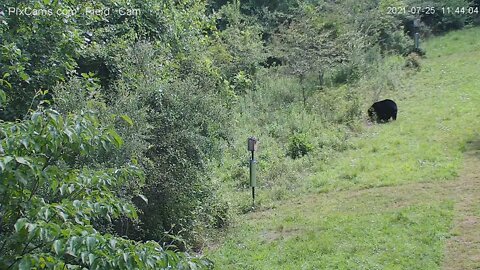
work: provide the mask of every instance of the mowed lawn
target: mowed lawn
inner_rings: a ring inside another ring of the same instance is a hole
[[[362,135],[352,140],[353,148],[342,153],[327,166],[322,166],[314,176],[304,180],[309,182],[311,192],[291,200],[280,202],[272,209],[258,211],[238,217],[233,227],[226,231],[222,239],[205,252],[207,257],[214,261],[217,269],[440,269],[443,262],[446,242],[452,235],[456,201],[452,189],[462,171],[465,152],[471,142],[480,141],[480,28],[475,28],[450,33],[422,44],[427,52],[427,58],[422,61],[422,69],[405,82],[405,89],[382,97],[396,99],[399,109],[398,121],[383,125],[374,125],[366,128]]]

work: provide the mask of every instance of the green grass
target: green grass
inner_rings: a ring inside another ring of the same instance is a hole
[[[353,149],[344,152],[324,170],[319,172],[311,178],[312,188],[322,191],[337,189],[364,188],[393,185],[410,182],[447,180],[456,177],[462,160],[462,156],[466,143],[474,138],[480,123],[480,82],[476,71],[480,70],[480,51],[477,43],[472,43],[472,37],[479,37],[480,30],[476,28],[450,34],[427,43],[427,52],[442,53],[441,47],[446,50],[447,57],[426,58],[423,64],[423,70],[410,79],[409,85],[405,91],[392,94],[384,98],[392,98],[397,101],[399,109],[398,121],[384,125],[373,125],[361,136],[352,140]],[[460,49],[453,55],[451,43],[456,43]]]
[[[210,257],[215,261],[218,269],[391,269],[402,269],[411,268],[412,261],[415,261],[416,269],[434,269],[441,263],[442,241],[446,236],[451,218],[452,202],[422,194],[423,198],[419,201],[411,202],[404,198],[412,193],[405,190],[385,196],[382,192],[370,192],[353,196],[347,192],[305,198],[281,205],[276,209],[248,215],[248,222],[242,222],[233,230],[234,235],[228,237],[224,244]],[[434,199],[435,203],[429,203],[427,199]]]
[[[270,203],[270,209],[239,216],[234,225],[217,242],[216,247],[206,251],[206,256],[214,260],[218,269],[438,269],[442,261],[444,241],[450,229],[453,215],[453,202],[442,187],[443,182],[454,179],[459,174],[466,145],[478,135],[480,124],[480,81],[477,76],[480,69],[480,28],[454,32],[425,42],[427,57],[422,64],[422,70],[408,78],[401,91],[384,93],[382,97],[396,99],[399,109],[398,121],[389,124],[366,126],[362,134],[349,140],[350,148],[337,154],[327,162],[319,162],[321,157],[308,157],[301,161],[294,161],[296,173],[303,163],[314,167],[313,171],[297,177],[302,181],[301,193],[289,190],[282,186],[283,190],[277,189],[279,200],[291,193],[299,197],[292,200]]]

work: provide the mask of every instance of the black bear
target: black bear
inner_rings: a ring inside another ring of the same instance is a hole
[[[368,113],[369,117],[372,122],[374,121],[381,122],[388,122],[391,117],[394,120],[396,120],[397,114],[397,106],[396,104],[393,100],[387,99],[384,100],[376,102],[369,108]]]

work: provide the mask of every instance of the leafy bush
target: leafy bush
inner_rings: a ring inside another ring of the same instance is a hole
[[[313,146],[308,140],[306,135],[304,134],[296,134],[290,137],[287,151],[287,155],[294,159],[299,158],[303,156],[308,154],[309,152],[313,150]]]
[[[126,139],[123,147],[105,155],[98,155],[96,166],[107,164],[120,164],[133,158],[145,173],[146,180],[142,190],[150,202],[147,204],[135,197],[134,202],[140,210],[140,223],[133,226],[116,226],[117,232],[138,239],[174,243],[182,249],[200,244],[202,228],[219,226],[227,223],[225,205],[220,201],[214,200],[216,192],[207,173],[207,160],[216,158],[220,155],[217,145],[219,140],[226,136],[223,126],[227,115],[222,106],[222,100],[214,95],[216,79],[204,74],[200,76],[204,70],[192,65],[192,77],[171,82],[165,81],[162,77],[161,59],[152,44],[147,42],[139,42],[126,50],[125,54],[130,61],[121,63],[122,74],[114,82],[115,92],[106,97],[94,87],[90,90],[81,86],[87,84],[88,79],[73,79],[56,87],[56,107],[63,112],[77,112],[86,108],[98,111],[102,122],[115,126],[121,136]],[[127,195],[139,185],[133,180],[123,186]],[[124,113],[128,115],[125,121]]]
[[[0,114],[0,118],[6,120],[20,119],[27,115],[29,109],[34,109],[41,99],[36,93],[40,90],[50,90],[59,81],[63,81],[76,72],[77,64],[76,59],[80,56],[85,46],[85,42],[82,36],[82,23],[88,24],[100,19],[96,16],[85,16],[80,20],[74,16],[28,16],[20,14],[12,14],[5,12],[5,17],[0,18],[3,30],[0,48],[0,73],[5,81],[0,87],[7,94],[9,106]],[[92,7],[90,3],[78,1],[61,2],[57,1],[25,1],[21,2],[6,0],[0,4],[0,10],[7,11],[9,7],[14,7],[19,9],[56,10],[60,8],[69,9]]]
[[[255,17],[242,14],[240,8],[240,1],[234,1],[223,6],[214,17],[225,25],[224,29],[212,35],[211,45],[208,49],[208,54],[211,58],[216,71],[220,76],[222,80],[226,80],[231,86],[236,95],[243,95],[248,91],[254,89],[254,85],[253,80],[260,62],[266,58],[261,37],[261,28],[256,21]]]
[[[406,58],[405,66],[408,68],[410,68],[418,70],[421,68],[421,58],[417,53],[411,52]]]
[[[32,112],[28,120],[12,123],[0,122],[0,244],[0,268],[5,269],[9,268],[30,269],[34,267],[76,269],[80,268],[101,269],[169,269],[173,267],[208,267],[209,261],[188,258],[186,255],[165,250],[155,242],[139,243],[110,234],[101,233],[94,225],[100,221],[109,222],[122,216],[132,219],[138,218],[135,207],[129,202],[116,196],[113,191],[117,186],[136,178],[142,178],[140,171],[132,165],[127,165],[121,168],[91,168],[83,166],[77,167],[70,164],[79,158],[89,159],[91,153],[108,150],[111,146],[120,147],[124,142],[112,128],[101,126],[95,116],[87,112],[80,115],[71,114],[65,117],[52,109]]]
[[[152,96],[150,107],[152,112],[149,122],[153,128],[146,141],[152,146],[146,151],[144,164],[147,178],[145,193],[152,203],[142,206],[142,220],[144,224],[143,229],[146,237],[152,239],[165,239],[165,232],[182,235],[189,244],[195,244],[197,235],[194,233],[196,225],[203,222],[198,218],[210,212],[208,204],[215,191],[206,172],[207,168],[207,160],[216,158],[219,154],[217,145],[222,136],[224,119],[226,115],[215,99],[200,86],[200,82],[193,79],[189,79],[167,85],[164,92]]]

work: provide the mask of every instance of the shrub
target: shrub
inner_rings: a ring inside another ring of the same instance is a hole
[[[216,79],[206,74],[204,70],[192,63],[190,77],[166,82],[162,77],[161,58],[152,44],[147,42],[140,42],[130,45],[123,56],[131,61],[117,61],[123,72],[111,85],[116,90],[103,94],[96,87],[88,88],[88,78],[73,79],[56,87],[56,107],[64,113],[74,113],[88,108],[96,111],[100,114],[101,122],[114,126],[121,136],[125,138],[125,143],[122,148],[96,158],[96,166],[107,164],[117,164],[134,159],[145,173],[146,179],[143,192],[150,202],[146,204],[137,198],[133,201],[141,211],[139,226],[116,226],[117,232],[136,239],[173,242],[182,249],[196,244],[200,239],[201,228],[219,226],[227,223],[225,205],[210,198],[215,196],[215,190],[206,171],[206,161],[219,156],[217,144],[225,135],[223,125],[228,114],[223,109],[222,100],[212,94],[217,90]],[[127,194],[138,188],[138,183],[131,181],[123,187]],[[249,82],[248,78],[239,76],[238,85],[243,88]]]
[[[421,57],[417,53],[413,52],[406,57],[405,67],[410,68],[417,70],[419,70],[421,67]]]
[[[207,161],[219,157],[218,143],[224,135],[223,124],[227,115],[212,94],[205,89],[203,85],[209,83],[203,78],[190,78],[183,81],[179,81],[169,84],[165,84],[162,92],[152,93],[146,104],[150,110],[150,116],[147,122],[153,127],[146,140],[150,147],[144,154],[143,163],[146,173],[146,185],[144,189],[145,194],[151,202],[147,205],[141,205],[142,213],[141,218],[143,222],[142,232],[144,239],[152,239],[164,241],[170,241],[169,237],[165,237],[165,232],[172,234],[178,234],[185,239],[187,244],[194,244],[199,239],[195,232],[197,225],[206,226],[213,225],[204,223],[213,219],[200,220],[207,215],[218,215],[211,211],[209,203],[214,202],[208,198],[214,196],[215,190],[207,173]],[[219,214],[221,215],[222,209],[218,206]],[[183,243],[175,243],[184,248]]]
[[[304,134],[295,134],[289,138],[289,142],[287,151],[287,155],[294,159],[299,158],[303,156],[308,154],[309,152],[313,150],[313,146],[308,140],[306,135]]]
[[[52,109],[41,111],[34,111],[27,120],[14,123],[0,122],[0,255],[0,268],[30,269],[34,267],[68,269],[86,268],[93,269],[170,269],[174,267],[209,267],[210,263],[204,260],[190,259],[184,254],[164,250],[159,244],[154,242],[140,243],[113,235],[100,232],[95,224],[102,221],[108,223],[118,217],[137,218],[135,207],[128,201],[117,197],[113,191],[117,187],[142,175],[134,166],[126,164],[121,168],[95,168],[68,165],[80,157],[84,159],[91,158],[90,153],[108,150],[111,146],[120,147],[124,142],[112,128],[102,126],[95,116],[88,112],[77,115],[71,114],[65,117]]]

